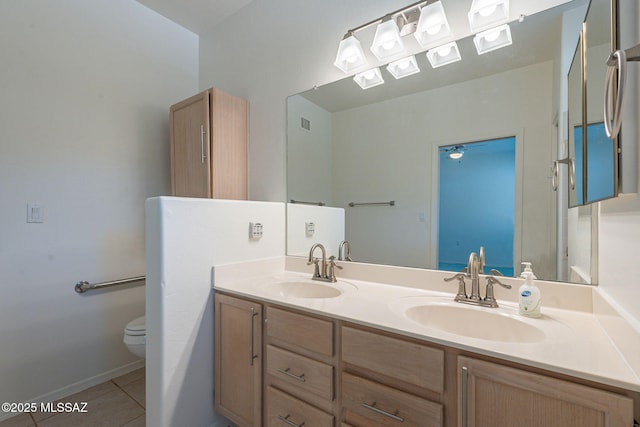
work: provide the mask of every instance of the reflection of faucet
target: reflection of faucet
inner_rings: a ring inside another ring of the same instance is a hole
[[[454,301],[470,304],[491,307],[499,307],[494,296],[494,283],[511,290],[512,286],[501,282],[493,276],[488,276],[485,294],[485,298],[481,297],[479,287],[480,275],[484,267],[485,252],[483,246],[480,249],[480,258],[475,252],[471,252],[466,269],[466,273],[459,273],[449,278],[443,279],[446,281],[458,280],[458,291],[455,297]],[[471,278],[471,295],[467,297],[465,278]]]
[[[351,249],[350,246],[350,242],[346,240],[340,241],[338,254],[338,260],[352,261],[350,254]],[[343,255],[343,251],[344,253],[344,258]]]
[[[479,289],[479,273],[480,261],[478,257],[475,252],[470,252],[467,268],[467,275],[471,280],[471,294],[469,298],[472,300],[481,300]],[[481,253],[484,254],[484,250],[482,249]]]
[[[326,251],[323,245],[318,242],[311,247],[307,264],[308,265],[314,264],[315,267],[313,276],[312,277],[313,280],[318,280],[330,282],[336,282],[336,279],[334,271],[334,267],[343,268],[336,265],[334,261],[335,257],[330,258],[331,269],[330,270],[331,274],[329,276],[327,273],[327,269],[328,265],[327,262]],[[319,266],[320,259],[313,257],[316,248],[320,248],[322,255],[321,266]]]

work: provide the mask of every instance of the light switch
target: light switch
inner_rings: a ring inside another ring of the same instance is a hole
[[[27,208],[27,223],[44,223],[44,206],[38,203],[28,203]]]

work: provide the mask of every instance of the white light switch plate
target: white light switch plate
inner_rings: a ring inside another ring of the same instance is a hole
[[[44,206],[38,203],[28,203],[27,208],[27,223],[44,223]]]

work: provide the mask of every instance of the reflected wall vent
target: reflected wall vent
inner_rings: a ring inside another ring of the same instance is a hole
[[[304,117],[301,117],[300,125],[302,129],[307,131],[310,132],[311,132],[311,124],[310,120]]]

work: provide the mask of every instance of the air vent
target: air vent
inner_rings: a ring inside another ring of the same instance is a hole
[[[301,120],[300,125],[302,129],[307,131],[310,132],[311,132],[311,123],[309,119],[302,117],[301,116]]]

